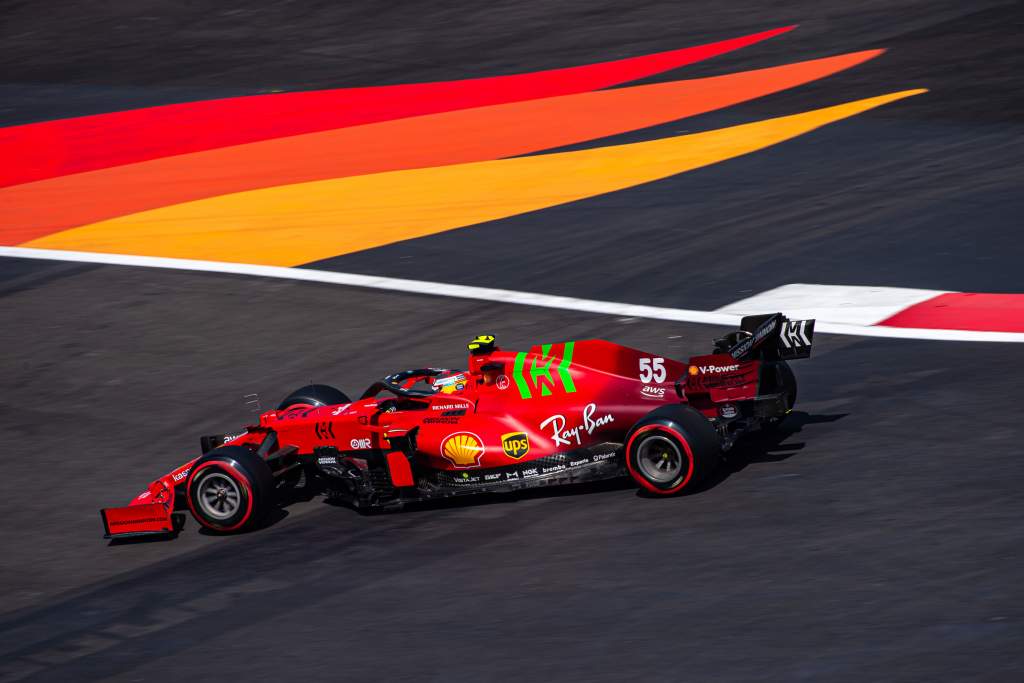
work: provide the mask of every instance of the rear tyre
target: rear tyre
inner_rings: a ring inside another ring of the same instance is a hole
[[[795,405],[797,397],[797,380],[793,371],[787,362],[781,361],[777,366],[780,388],[781,392],[785,393],[787,398],[787,410],[792,410]]]
[[[197,460],[191,469],[187,485],[187,501],[193,516],[201,526],[219,533],[239,532],[257,526],[265,519],[275,502],[275,482],[269,466],[261,457],[243,446],[226,446],[211,451]]]
[[[786,398],[786,414],[792,411],[795,405],[797,397],[797,380],[793,371],[786,361],[781,361],[774,366],[776,373],[775,377],[776,381],[775,391],[784,394]],[[766,419],[762,428],[768,431],[777,431],[786,416]]]
[[[336,388],[328,385],[310,384],[296,390],[283,400],[277,409],[282,410],[297,405],[303,405],[313,407],[351,403],[351,399],[343,392]]]
[[[717,432],[708,419],[692,408],[680,405],[660,407],[647,415],[634,426],[627,438],[625,450],[627,467],[634,480],[649,492],[660,495],[670,495],[693,489],[715,470],[721,458],[721,447]]]

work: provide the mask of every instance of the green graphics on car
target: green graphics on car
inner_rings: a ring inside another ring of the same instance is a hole
[[[560,383],[563,393],[575,393],[576,389],[569,370],[571,364],[575,341],[557,345],[547,344],[542,345],[540,354],[530,354],[526,352],[519,352],[516,357],[513,369],[513,378],[522,399],[529,399],[538,394],[543,397],[552,395]],[[558,360],[555,370],[558,380],[552,375],[552,365]],[[557,354],[558,347],[562,347],[561,354]],[[531,366],[526,368],[528,358]],[[556,353],[551,352],[554,346]]]

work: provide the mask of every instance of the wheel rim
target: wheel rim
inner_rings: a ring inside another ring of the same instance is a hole
[[[657,434],[649,437],[640,444],[637,453],[637,465],[644,476],[650,481],[660,484],[668,483],[677,479],[682,471],[685,460],[678,445],[670,438]]]
[[[241,491],[236,481],[228,475],[220,472],[210,472],[199,484],[196,497],[199,506],[205,516],[220,521],[226,520],[234,516],[241,507]]]

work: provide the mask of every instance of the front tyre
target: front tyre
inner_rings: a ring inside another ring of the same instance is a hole
[[[219,533],[239,532],[256,526],[265,519],[274,504],[275,482],[270,469],[265,461],[249,449],[242,446],[226,446],[211,451],[197,460],[190,471],[187,487],[187,501],[193,516],[202,526]]]
[[[311,407],[316,407],[351,403],[351,399],[343,392],[331,385],[311,384],[294,391],[281,402],[277,409],[284,410],[292,406],[301,405]]]
[[[695,488],[714,470],[721,458],[720,442],[716,431],[707,418],[689,406],[663,406],[651,412],[637,423],[628,435],[625,449],[627,467],[634,480],[649,492],[661,495],[670,495]]]

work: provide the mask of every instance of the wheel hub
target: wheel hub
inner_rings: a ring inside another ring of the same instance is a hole
[[[219,472],[214,472],[209,474],[200,482],[196,496],[199,507],[206,516],[216,520],[225,520],[235,515],[241,504],[241,492],[236,481],[227,474]]]
[[[683,468],[685,460],[677,444],[671,438],[658,434],[647,437],[640,445],[637,454],[637,463],[642,473],[650,480],[657,483],[667,483],[676,479],[680,474]]]

